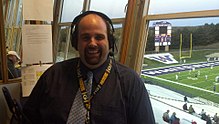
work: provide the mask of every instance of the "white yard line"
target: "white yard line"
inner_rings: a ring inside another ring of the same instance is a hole
[[[171,83],[176,84],[187,87],[199,90],[204,91],[210,93],[216,94],[219,95],[219,93],[212,91],[207,90],[205,89],[192,86],[185,84],[184,84],[177,82],[165,79],[154,76],[153,76],[142,74],[144,76],[150,77],[156,79],[163,80],[161,81],[166,81]]]

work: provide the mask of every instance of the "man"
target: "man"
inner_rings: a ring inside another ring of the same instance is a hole
[[[183,110],[188,110],[187,105],[187,104],[186,102],[183,106]]]
[[[184,102],[187,102],[187,96],[184,96]]]
[[[7,59],[8,71],[8,75],[9,79],[17,78],[21,76],[21,74],[20,69],[19,69],[15,67],[18,63],[20,60],[20,58],[18,54],[14,51],[8,51],[7,55]]]
[[[155,124],[153,113],[148,95],[148,94],[142,81],[134,71],[114,61],[109,55],[111,49],[113,49],[114,44],[113,31],[114,31],[111,20],[105,15],[101,13],[93,11],[88,11],[74,18],[72,29],[72,46],[79,52],[80,58],[71,59],[55,64],[42,75],[37,83],[24,107],[24,113],[31,123],[42,124],[49,124],[53,123],[58,124],[85,124],[83,123],[92,124]],[[90,76],[85,76],[91,73],[93,74],[91,95],[89,93],[88,82],[90,82]]]
[[[188,110],[190,114],[194,114],[195,112],[194,108],[192,106],[191,104]]]
[[[177,116],[176,118],[176,114],[177,113],[173,112],[170,118],[170,124],[180,124],[180,120]]]
[[[217,114],[216,112],[213,118],[214,121],[217,122],[218,122],[219,118],[217,115]]]
[[[169,110],[167,110],[167,111],[163,113],[163,117],[162,117],[165,122],[169,122],[170,118],[169,117]]]

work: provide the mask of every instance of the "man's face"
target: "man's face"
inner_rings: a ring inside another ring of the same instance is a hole
[[[15,64],[20,60],[14,55],[9,55],[9,59]]]
[[[78,26],[78,49],[80,56],[81,60],[88,68],[93,69],[98,67],[103,64],[106,60],[109,52],[109,43],[107,33],[107,27],[103,19],[97,15],[93,14],[91,14],[82,18]]]

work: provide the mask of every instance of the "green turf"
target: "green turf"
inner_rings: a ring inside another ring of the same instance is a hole
[[[178,92],[191,95],[193,97],[200,97],[214,102],[219,103],[219,95],[218,95],[213,92],[213,93],[206,92],[201,90],[203,89],[210,91],[211,91],[215,90],[213,89],[214,85],[216,86],[216,90],[215,92],[219,92],[219,84],[218,85],[215,85],[215,79],[216,76],[219,76],[219,66],[216,66],[212,68],[208,68],[196,69],[193,71],[184,71],[175,73],[171,73],[157,76],[157,77],[168,80],[170,81],[165,81],[157,79],[153,79],[148,77],[143,77],[146,78],[148,80],[154,81],[152,82],[166,87],[170,87],[170,89],[173,89],[177,91]],[[179,83],[189,85],[187,86],[182,86],[178,84],[171,83],[171,81]],[[201,88],[202,89],[200,90],[188,87],[191,86],[193,86],[199,88]],[[176,75],[178,75],[178,79],[176,79]],[[206,80],[206,76],[207,74],[207,78]],[[197,77],[194,76],[197,75]]]
[[[171,73],[163,75],[157,76],[160,78],[165,79],[170,81],[165,81],[148,77],[143,76],[144,79],[150,80],[155,84],[174,90],[181,93],[182,94],[187,94],[193,97],[200,97],[215,102],[219,104],[219,96],[214,93],[205,92],[205,91],[192,88],[188,87],[192,86],[210,91],[214,90],[213,86],[214,88],[215,77],[219,75],[219,66],[217,66],[212,69],[210,67],[208,68],[197,69],[194,71],[183,71],[179,73]],[[206,62],[206,55],[219,52],[218,49],[201,49],[199,50],[193,50],[191,59],[190,57],[186,59],[186,64],[193,63]],[[143,70],[146,69],[151,69],[161,67],[173,66],[180,65],[179,63],[170,65],[164,64],[163,63],[152,60],[150,60],[145,58],[144,60],[144,64],[148,66],[143,66]],[[175,50],[171,49],[172,50],[168,52],[173,55],[176,60],[180,62],[179,55],[179,50]],[[184,86],[177,84],[171,83],[171,81],[177,82],[188,85],[188,86]],[[219,85],[216,85],[216,90],[215,92],[219,93]],[[197,77],[196,79],[195,74],[198,74],[198,70],[201,73]],[[187,53],[183,51],[182,55],[187,55]],[[179,79],[177,81],[176,79],[176,75],[178,75]],[[147,52],[144,54],[152,54],[154,53]],[[205,74],[208,78],[206,79]]]
[[[213,85],[214,87],[215,83],[219,83],[219,82],[215,82],[215,77],[218,76],[219,76],[219,66],[215,66],[217,67],[213,67],[213,69],[209,68],[196,69],[195,71],[185,71],[174,73],[173,73],[157,76],[168,80],[176,81],[180,83],[181,83],[197,87],[209,90],[213,90]],[[176,80],[176,75],[178,75],[178,80]],[[217,87],[216,92],[219,92],[219,90]],[[207,78],[206,80],[206,76],[207,74]],[[197,77],[194,76],[197,75]],[[200,75],[199,73],[200,71]]]

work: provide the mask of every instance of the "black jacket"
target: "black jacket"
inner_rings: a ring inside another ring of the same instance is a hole
[[[136,73],[132,70],[120,64],[114,62],[111,72],[107,78],[105,83],[101,89],[93,98],[91,102],[91,124],[154,124],[155,122],[152,110],[150,101],[144,84]],[[35,124],[65,124],[67,120],[71,107],[79,87],[77,75],[77,71],[76,67],[79,60],[78,58],[75,59],[67,60],[56,64],[51,67],[41,76],[38,82],[34,88],[30,96],[23,109],[26,116]],[[100,68],[93,70],[95,82],[94,87],[96,86],[105,71],[105,69],[108,65],[109,60],[107,60]],[[82,74],[86,72],[87,67],[83,66],[81,68]]]

